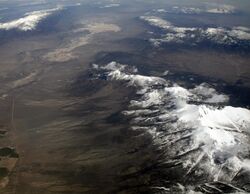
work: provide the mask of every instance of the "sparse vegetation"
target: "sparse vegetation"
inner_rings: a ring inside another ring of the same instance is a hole
[[[18,154],[16,153],[15,149],[7,147],[3,147],[5,148],[0,148],[0,156],[5,157],[18,158]]]
[[[0,168],[0,179],[6,177],[8,175],[9,171],[7,168],[1,167]]]

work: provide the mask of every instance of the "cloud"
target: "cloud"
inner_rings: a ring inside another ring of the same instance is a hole
[[[0,23],[0,30],[6,30],[17,29],[23,31],[30,31],[36,29],[37,26],[40,21],[44,19],[48,16],[52,14],[54,12],[60,9],[61,8],[57,8],[53,9],[45,10],[30,12],[25,14],[24,17],[8,22],[2,23]]]
[[[196,44],[204,41],[208,41],[219,44],[228,45],[233,45],[237,44],[241,41],[250,41],[250,29],[246,27],[234,27],[230,29],[221,27],[211,27],[205,28],[191,27],[193,28],[187,27],[178,27],[174,25],[168,21],[158,17],[154,16],[141,16],[140,18],[145,21],[151,25],[159,28],[166,31],[160,34],[160,38],[153,38],[149,40],[155,45],[158,46],[162,43],[168,43],[172,42],[179,43],[185,43],[187,42],[192,44]]]

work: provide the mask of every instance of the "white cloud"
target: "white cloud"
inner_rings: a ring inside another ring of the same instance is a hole
[[[39,22],[60,8],[58,8],[54,9],[45,10],[30,12],[25,14],[24,17],[8,22],[2,23],[0,23],[0,30],[6,30],[17,29],[23,31],[29,31],[34,30],[37,26]]]

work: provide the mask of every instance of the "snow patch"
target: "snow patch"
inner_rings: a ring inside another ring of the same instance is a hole
[[[159,13],[165,13],[182,14],[200,14],[204,13],[217,14],[232,14],[236,12],[236,11],[235,7],[230,5],[226,5],[222,4],[223,5],[214,4],[216,5],[208,5],[207,8],[195,7],[183,7],[175,6],[167,10],[163,9],[161,9],[153,10]]]
[[[100,7],[103,8],[108,8],[119,7],[121,5],[117,3],[113,3],[115,4],[110,4]]]
[[[142,16],[139,18],[146,22],[147,22],[151,25],[159,28],[165,31],[161,36],[160,38],[154,38],[149,40],[156,46],[158,46],[162,43],[167,43],[172,42],[179,43],[192,42],[192,44],[196,44],[205,41],[210,41],[218,44],[231,45],[236,44],[241,41],[250,41],[250,28],[240,26],[230,29],[219,27],[215,28],[207,27],[209,28],[187,27],[178,27],[174,25],[168,21],[158,17],[154,16]]]
[[[23,18],[21,18],[8,22],[4,23],[0,23],[0,30],[6,30],[17,29],[23,31],[28,31],[35,30],[39,22],[41,21],[50,15],[54,12],[62,8],[54,8],[56,9],[51,9],[38,11],[30,12],[25,14]]]
[[[208,181],[218,181],[230,182],[238,172],[242,169],[250,170],[250,163],[247,158],[250,150],[249,141],[250,117],[250,110],[238,107],[224,106],[228,101],[228,96],[219,93],[213,88],[206,84],[202,84],[190,89],[185,88],[159,77],[153,77],[136,74],[137,71],[131,71],[131,67],[113,62],[103,66],[94,65],[95,69],[105,74],[109,80],[125,81],[130,86],[137,88],[137,92],[140,96],[139,99],[131,100],[130,105],[127,110],[123,112],[124,115],[131,117],[132,130],[142,130],[152,135],[156,144],[162,149],[166,149],[166,160],[177,157],[182,163],[188,174],[192,173],[193,171],[206,176]]]

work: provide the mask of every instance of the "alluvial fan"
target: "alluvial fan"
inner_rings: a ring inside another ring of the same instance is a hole
[[[244,108],[228,106],[229,97],[219,93],[214,89],[204,83],[190,89],[185,88],[164,78],[140,75],[135,67],[120,64],[115,62],[112,62],[104,66],[92,65],[97,78],[105,78],[109,80],[124,82],[129,86],[136,88],[136,92],[135,99],[131,99],[128,109],[123,111],[123,115],[130,119],[131,130],[138,130],[151,135],[155,145],[163,152],[163,160],[159,161],[171,177],[165,177],[165,183],[161,185],[154,185],[153,188],[161,193],[173,193],[173,190],[180,193],[196,192],[207,193],[232,193],[236,192],[245,193],[250,192],[249,182],[250,178],[250,162],[249,158],[250,144],[250,110]]]

